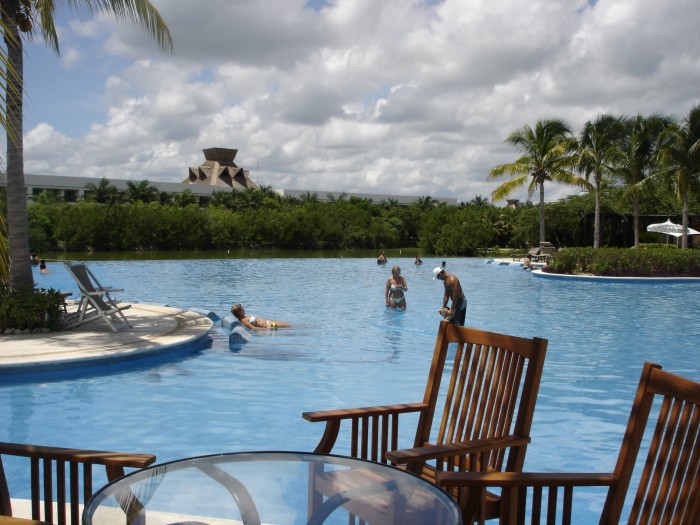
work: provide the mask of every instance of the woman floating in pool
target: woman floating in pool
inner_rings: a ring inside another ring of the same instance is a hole
[[[386,283],[385,291],[386,307],[406,309],[406,300],[404,292],[408,290],[407,284],[405,278],[401,276],[401,268],[397,265],[392,268],[392,277],[389,278]]]
[[[231,307],[231,312],[246,328],[254,330],[259,330],[283,328],[292,327],[293,325],[281,321],[264,319],[264,318],[246,315],[244,307],[241,304],[237,304]]]

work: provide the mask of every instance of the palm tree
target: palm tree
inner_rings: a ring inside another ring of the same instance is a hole
[[[627,186],[622,200],[631,201],[633,210],[634,230],[634,246],[639,246],[640,231],[639,220],[639,210],[641,191],[648,185],[640,184],[650,173],[654,168],[657,151],[657,141],[662,131],[673,122],[671,118],[657,114],[646,117],[640,115],[625,119],[623,123],[624,127],[622,137],[610,151],[615,176],[623,180]]]
[[[691,109],[688,115],[681,124],[671,124],[662,131],[659,137],[659,147],[658,152],[659,168],[638,184],[642,186],[654,183],[663,179],[669,179],[672,183],[677,197],[682,206],[682,218],[683,234],[681,240],[681,248],[688,248],[689,204],[689,196],[693,187],[697,187],[700,180],[700,104]]]
[[[539,230],[540,242],[545,242],[545,219],[544,182],[553,180],[561,183],[575,185],[585,188],[590,186],[586,180],[572,171],[575,161],[573,154],[577,141],[572,137],[570,127],[562,120],[556,119],[537,120],[534,130],[527,125],[511,133],[505,140],[523,153],[515,162],[496,166],[490,171],[489,178],[495,179],[510,173],[513,177],[492,192],[492,200],[497,201],[505,198],[518,188],[524,186],[529,180],[528,197],[532,196],[539,187]]]
[[[93,183],[88,183],[84,186],[88,193],[85,200],[102,204],[109,203],[113,205],[118,198],[119,193],[116,187],[110,184],[107,178],[103,177],[97,184]]]
[[[604,180],[612,173],[610,153],[615,141],[621,137],[622,127],[622,120],[610,114],[605,114],[597,117],[595,121],[587,121],[579,139],[578,163],[577,165],[580,172],[584,173],[588,181],[592,174],[594,182],[593,186],[595,199],[594,228],[594,235],[593,248],[599,248],[601,235],[600,213],[601,209],[601,187]]]
[[[27,202],[25,193],[23,151],[23,56],[24,50],[21,32],[31,37],[36,33],[40,33],[45,42],[59,54],[59,44],[54,19],[55,10],[58,3],[75,8],[81,8],[113,14],[116,18],[138,24],[153,36],[161,49],[172,50],[172,42],[169,31],[158,11],[148,0],[55,0],[0,0],[3,36],[7,51],[7,61],[4,75],[6,79],[6,124],[8,128],[7,153],[7,185],[10,275],[11,287],[33,287],[33,279],[29,257]]]
[[[127,184],[127,193],[131,202],[138,202],[147,203],[159,201],[159,192],[158,188],[150,184],[148,180],[144,180],[136,183],[129,181]]]
[[[479,194],[474,197],[470,202],[470,204],[471,204],[478,207],[488,207],[490,204],[488,198],[484,197],[483,196]]]

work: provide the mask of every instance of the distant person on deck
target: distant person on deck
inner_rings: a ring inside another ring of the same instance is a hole
[[[434,279],[442,280],[444,284],[444,292],[442,308],[438,312],[453,325],[458,326],[464,326],[467,304],[467,300],[460,283],[459,279],[455,276],[445,271],[443,267],[438,267],[433,270]],[[446,306],[451,299],[451,304],[449,308]]]
[[[251,316],[247,316],[244,308],[241,304],[237,304],[231,307],[231,313],[247,328],[253,330],[261,330],[283,328],[292,327],[293,325],[285,322],[274,320],[270,320],[259,317]]]

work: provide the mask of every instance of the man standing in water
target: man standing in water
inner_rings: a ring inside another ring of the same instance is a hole
[[[438,267],[433,270],[434,278],[444,282],[444,288],[443,307],[439,311],[450,323],[456,326],[464,326],[467,304],[467,300],[460,283],[459,279],[455,276],[445,271],[444,267]],[[447,304],[450,299],[451,301],[450,309],[447,309]]]

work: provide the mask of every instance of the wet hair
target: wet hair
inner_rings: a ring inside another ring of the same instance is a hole
[[[400,274],[401,270],[400,266],[396,265],[392,267],[392,274]]]
[[[231,308],[231,313],[239,320],[242,316],[241,312],[243,309],[242,305],[240,303],[233,305]]]

